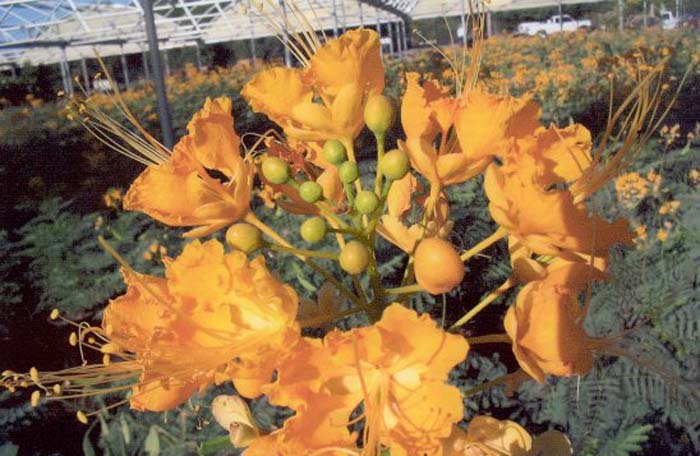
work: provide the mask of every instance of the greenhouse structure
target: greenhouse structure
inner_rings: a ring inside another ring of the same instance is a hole
[[[14,71],[21,64],[59,64],[65,93],[74,92],[71,65],[78,65],[85,87],[91,87],[85,59],[114,56],[121,57],[125,86],[131,85],[125,56],[133,54],[142,54],[144,74],[154,80],[158,94],[164,140],[172,145],[172,136],[163,85],[164,73],[168,71],[167,50],[187,47],[195,49],[197,67],[201,66],[201,46],[214,43],[248,41],[252,63],[256,60],[256,40],[273,36],[287,39],[286,33],[309,26],[304,18],[312,18],[310,27],[327,36],[337,36],[348,28],[371,27],[380,32],[383,51],[400,56],[408,49],[411,20],[460,16],[463,30],[470,12],[467,0],[306,0],[299,2],[275,0],[1,0],[0,5],[0,69]],[[486,35],[491,33],[490,13],[556,6],[580,3],[596,3],[603,0],[494,0],[480,5],[486,15]],[[285,64],[292,65],[289,49],[285,48]],[[460,40],[467,40],[467,34],[460,33]],[[148,50],[157,50],[149,56]]]

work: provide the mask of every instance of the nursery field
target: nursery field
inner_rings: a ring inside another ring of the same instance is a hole
[[[403,58],[384,58],[378,71],[368,46],[359,72],[346,63],[312,72],[313,77],[360,78],[384,95],[396,112],[385,127],[370,128],[366,106],[377,92],[361,94],[357,106],[317,110],[306,124],[276,105],[259,75],[276,70],[244,63],[202,71],[188,65],[167,78],[167,91],[177,138],[191,136],[205,116],[223,117],[231,106],[237,139],[217,139],[217,147],[237,143],[260,156],[238,161],[202,151],[195,175],[209,186],[196,194],[208,205],[205,217],[181,213],[178,199],[189,201],[191,180],[148,182],[144,165],[119,154],[84,127],[92,112],[103,112],[134,130],[119,114],[126,106],[146,132],[160,135],[154,87],[143,81],[121,94],[122,106],[112,93],[49,102],[28,94],[24,103],[0,109],[0,346],[3,389],[0,393],[0,454],[277,454],[486,455],[700,455],[700,35],[696,30],[648,30],[641,32],[586,31],[543,37],[494,36],[466,54],[460,47],[410,49]],[[204,364],[220,353],[214,334],[235,338],[268,321],[284,327],[284,333],[259,331],[225,369]],[[223,288],[237,290],[237,300],[266,309],[245,318],[241,309],[202,318],[193,311],[205,298]],[[223,255],[228,226],[245,219],[267,239],[255,245],[265,263],[245,259],[243,247]],[[424,276],[417,253],[426,239],[448,244],[459,262],[458,280],[448,286],[451,256],[431,265],[441,273]],[[191,393],[165,407],[141,388],[154,370],[167,366],[179,374],[155,380],[166,395],[179,388]],[[445,128],[441,110],[468,98],[470,92],[492,96],[479,115],[460,114]],[[196,333],[194,348],[151,327],[147,344],[141,338],[151,323],[170,311],[179,331]],[[223,211],[206,196],[219,187],[249,196],[244,206]],[[392,373],[387,381],[421,392],[425,410],[416,411],[408,393],[391,390],[362,369]],[[303,97],[316,106],[342,97],[334,82],[314,85]],[[514,148],[512,157],[491,152],[457,162],[455,150],[480,141],[491,149]],[[544,308],[523,324],[518,311],[553,297],[569,299],[566,309]],[[365,265],[344,262],[343,249],[356,241],[371,250]],[[331,165],[325,145],[349,128],[349,142],[335,141],[348,156]],[[244,397],[248,409],[217,410],[215,396]],[[553,154],[526,161],[530,134],[539,148],[548,140]],[[310,418],[340,416],[340,425],[308,430]],[[502,129],[496,113],[506,97],[516,113]],[[380,163],[398,147],[395,157],[410,159],[401,172]],[[564,149],[579,158],[592,156],[589,173],[575,169]],[[198,371],[183,384],[179,372],[201,362],[211,379]],[[265,369],[260,363],[273,365],[263,386],[249,386]],[[325,363],[338,369],[319,380],[310,376]],[[534,170],[515,191],[507,185],[525,170]],[[570,268],[570,282],[552,285],[547,281]],[[547,225],[559,209],[568,217],[549,232]],[[283,179],[267,166],[271,157],[284,164]],[[528,327],[543,331],[519,342],[516,332]],[[143,307],[116,308],[140,293]],[[338,120],[345,110],[359,112],[360,122]],[[159,147],[146,138],[139,146],[158,157]],[[176,309],[155,304],[179,293]],[[218,322],[222,317],[244,321],[231,330]],[[302,227],[325,217],[322,233]],[[52,373],[80,365],[86,369],[70,376]],[[304,445],[287,434],[298,424]],[[390,371],[403,362],[423,370]],[[260,138],[271,130],[289,142]],[[356,161],[353,179],[340,169]],[[182,237],[194,226],[201,241]],[[431,355],[432,343],[444,348],[444,356]],[[476,426],[485,415],[502,421]],[[127,370],[146,357],[137,375]],[[152,160],[147,170],[171,165]],[[547,182],[528,194],[533,180]],[[323,435],[336,441],[313,446]],[[515,134],[534,122],[533,133]],[[455,432],[467,435],[454,448]],[[399,411],[382,408],[395,399]],[[468,84],[478,67],[478,84]],[[568,145],[557,150],[556,137]]]

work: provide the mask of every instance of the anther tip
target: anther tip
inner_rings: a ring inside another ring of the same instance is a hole
[[[61,312],[57,309],[53,309],[50,314],[50,320],[55,320],[59,317],[60,313]]]
[[[41,394],[40,391],[33,391],[30,398],[30,402],[32,407],[37,407],[39,404],[41,398]]]
[[[88,418],[86,414],[82,411],[78,411],[76,414],[76,417],[79,422],[83,424],[88,424]]]
[[[38,369],[36,367],[32,367],[29,371],[29,373],[31,380],[35,383],[39,383],[40,381]]]

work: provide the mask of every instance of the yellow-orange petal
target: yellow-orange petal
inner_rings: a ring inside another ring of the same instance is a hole
[[[418,180],[409,172],[401,179],[392,182],[387,197],[387,209],[390,216],[401,218],[405,213],[411,209],[411,203],[413,195],[419,188]]]
[[[214,99],[207,98],[202,109],[194,115],[187,127],[189,132],[191,152],[197,162],[208,169],[215,169],[230,177],[234,174],[236,168],[243,165],[239,150],[240,146],[240,139],[234,129],[234,120],[231,114],[232,108],[232,100],[226,96]]]
[[[455,128],[462,151],[471,159],[476,161],[490,155],[499,155],[504,152],[502,145],[504,140],[523,137],[534,132],[539,126],[540,108],[530,97],[516,98],[491,95],[481,90],[474,90],[466,92],[462,101],[463,105],[458,109],[455,119]]]
[[[191,383],[185,383],[179,380],[172,379],[166,383],[162,383],[158,381],[151,381],[144,384],[140,384],[133,387],[130,402],[131,407],[138,411],[146,411],[161,412],[170,410],[185,402],[188,399],[197,391],[199,385]]]
[[[312,88],[303,81],[301,71],[296,69],[280,67],[275,67],[258,72],[242,89],[241,94],[248,102],[253,110],[257,112],[262,112],[284,128],[290,119],[292,109],[299,104],[311,101],[313,96]]]
[[[332,97],[337,96],[345,85],[359,83],[362,91],[371,94],[380,94],[384,87],[384,67],[381,59],[380,50],[379,36],[375,31],[367,29],[354,29],[346,32],[338,38],[329,40],[311,56],[307,77],[324,94]]]

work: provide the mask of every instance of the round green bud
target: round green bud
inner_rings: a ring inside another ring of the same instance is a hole
[[[385,154],[382,158],[380,164],[380,170],[385,177],[389,180],[397,180],[402,178],[406,175],[410,168],[410,161],[408,155],[404,152],[398,149],[393,149]]]
[[[289,167],[287,162],[278,157],[271,156],[264,159],[262,163],[262,173],[266,180],[273,184],[285,184],[289,178]]]
[[[362,273],[367,267],[370,261],[370,253],[365,245],[358,241],[351,241],[346,244],[341,251],[339,257],[339,262],[342,269],[353,275]]]
[[[316,243],[323,239],[327,232],[327,228],[325,220],[322,217],[316,216],[311,218],[310,218],[303,223],[300,228],[300,232],[302,239],[309,243]]]
[[[326,160],[333,164],[338,165],[342,163],[347,160],[346,151],[344,145],[338,140],[329,140],[324,144],[323,149],[323,155]]]
[[[303,200],[309,203],[314,203],[320,200],[323,196],[323,188],[317,183],[313,181],[306,181],[301,184],[299,188],[299,194]]]
[[[230,226],[226,233],[226,240],[230,246],[245,253],[250,253],[260,248],[263,242],[262,234],[259,229],[247,223],[238,223]]]
[[[364,214],[370,214],[376,210],[379,204],[379,199],[373,191],[363,190],[358,193],[355,199],[355,206],[359,213]]]
[[[348,184],[354,182],[359,176],[359,172],[356,162],[346,161],[339,166],[338,169],[339,176],[342,182]]]
[[[380,95],[374,95],[369,98],[365,106],[364,113],[364,119],[367,126],[375,135],[383,135],[391,126],[393,122],[394,110],[391,102],[387,97]]]

